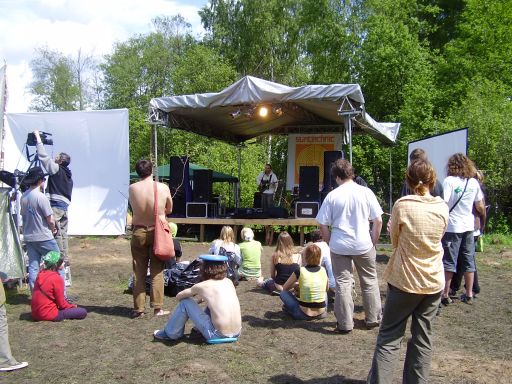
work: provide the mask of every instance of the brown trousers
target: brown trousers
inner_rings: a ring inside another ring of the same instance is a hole
[[[153,251],[154,229],[139,228],[135,228],[132,235],[131,242],[132,263],[133,267],[134,279],[133,295],[134,303],[134,309],[139,312],[144,312],[145,308],[146,295],[145,282],[147,274],[148,264],[149,266],[151,279],[150,304],[155,310],[162,308],[164,296],[164,281],[163,276],[164,262],[154,256]]]

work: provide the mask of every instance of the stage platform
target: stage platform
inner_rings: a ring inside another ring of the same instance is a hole
[[[318,226],[316,219],[306,218],[277,218],[255,219],[229,218],[194,218],[170,217],[166,220],[179,224],[199,225],[200,229],[199,236],[199,242],[205,242],[205,226],[210,225],[227,225],[232,226],[235,233],[235,237],[237,238],[242,226],[261,225],[265,227],[266,237],[266,245],[272,245],[273,239],[273,226],[294,226],[299,227],[300,241],[300,245],[304,245],[304,227],[309,226]]]

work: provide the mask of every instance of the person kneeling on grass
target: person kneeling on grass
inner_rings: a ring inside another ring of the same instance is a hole
[[[309,244],[304,250],[303,254],[305,258],[306,265],[293,273],[291,275],[284,285],[280,297],[284,304],[282,309],[297,320],[312,320],[326,317],[326,293],[329,288],[327,273],[325,269],[320,266],[321,258],[321,249],[315,244]],[[290,290],[294,288],[298,280],[299,297],[297,298]]]
[[[64,283],[58,271],[63,268],[64,258],[62,258],[59,252],[51,251],[42,257],[42,265],[43,269],[38,273],[34,286],[31,303],[32,318],[36,321],[61,321],[65,319],[84,319],[87,315],[86,309],[77,306],[68,302],[64,295]]]
[[[178,305],[170,316],[168,321],[163,330],[156,330],[153,334],[155,339],[161,341],[177,340],[183,337],[186,322],[190,317],[196,330],[200,332],[206,340],[224,338],[239,337],[241,330],[241,314],[239,301],[232,281],[227,278],[227,256],[205,255],[199,257],[203,260],[200,271],[202,281],[189,288],[178,293],[176,297],[179,301]],[[199,305],[203,300],[206,304],[204,311]]]

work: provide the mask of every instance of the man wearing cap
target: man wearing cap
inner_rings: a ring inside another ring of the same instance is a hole
[[[37,166],[30,169],[22,182],[30,187],[24,192],[21,198],[21,213],[23,224],[23,237],[27,248],[27,252],[29,260],[28,271],[29,284],[32,291],[38,273],[41,257],[51,251],[55,251],[59,252],[59,248],[54,236],[57,230],[53,216],[53,212],[48,199],[41,191],[44,183],[44,173],[41,167]]]
[[[37,141],[36,149],[38,157],[49,176],[46,191],[49,198],[57,230],[56,237],[61,254],[64,257],[65,265],[69,265],[68,244],[68,237],[67,233],[68,227],[68,207],[71,201],[71,197],[73,186],[72,173],[68,167],[71,161],[69,155],[62,152],[58,154],[54,160],[47,155],[38,130],[33,132]]]

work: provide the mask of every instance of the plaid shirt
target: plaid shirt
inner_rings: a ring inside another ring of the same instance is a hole
[[[409,195],[398,200],[393,207],[391,221],[391,237],[393,249],[393,253],[384,272],[384,279],[390,284],[406,292],[418,294],[433,294],[441,291],[444,286],[444,271],[442,262],[443,254],[441,239],[447,227],[448,221],[448,206],[440,197]]]

